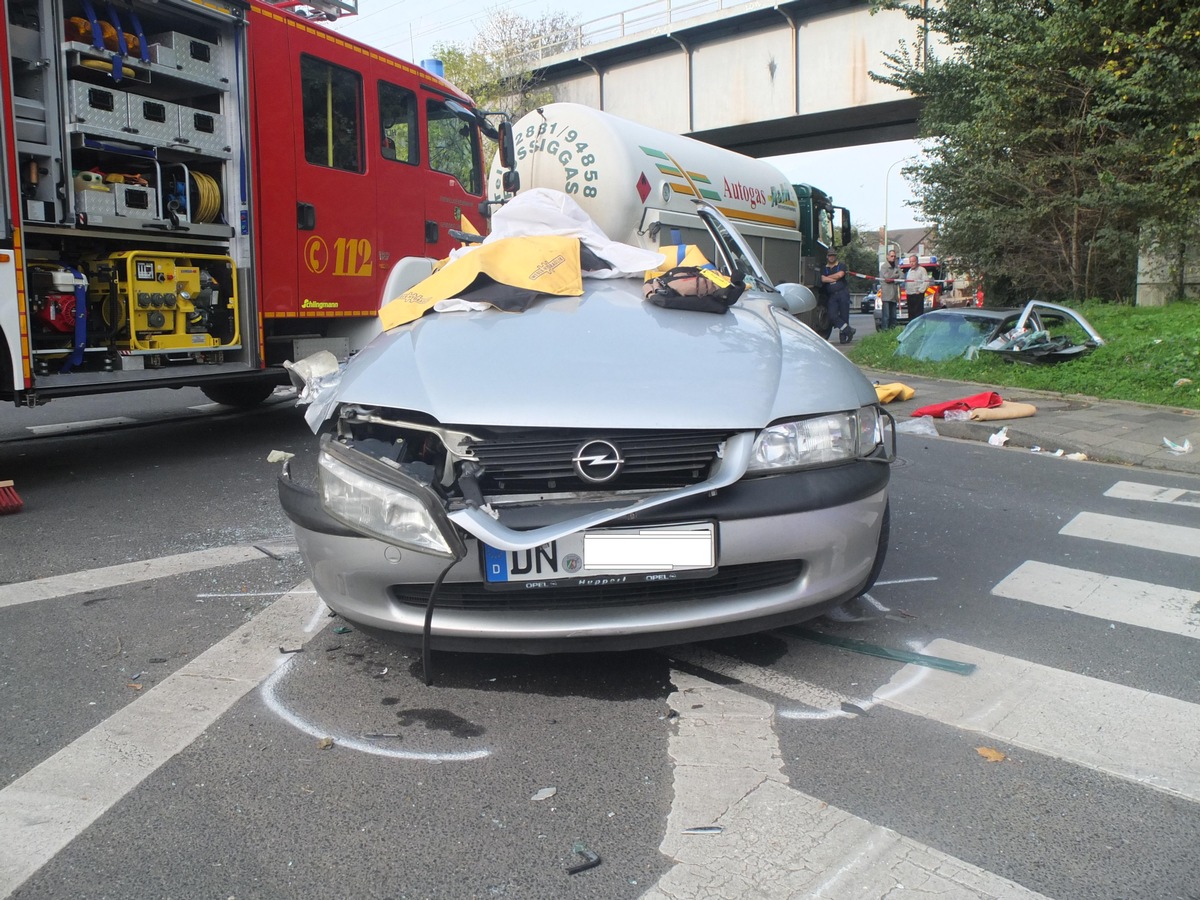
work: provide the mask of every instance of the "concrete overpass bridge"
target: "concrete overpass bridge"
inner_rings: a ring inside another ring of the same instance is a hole
[[[720,0],[661,0],[581,25],[579,34],[563,36],[567,45],[578,44],[578,50],[549,46],[535,70],[558,101],[577,102],[668,131],[681,133],[755,157],[761,157],[914,138],[919,105],[912,96],[873,81],[868,73],[885,71],[884,54],[896,52],[902,39],[924,54],[926,40],[916,25],[895,11],[872,15],[867,0],[794,0],[787,2]]]

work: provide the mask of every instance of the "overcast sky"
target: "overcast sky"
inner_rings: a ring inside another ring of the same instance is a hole
[[[579,7],[564,0],[549,3],[544,0],[445,0],[439,4],[426,0],[358,0],[359,15],[344,18],[334,25],[337,30],[394,55],[416,62],[431,57],[435,44],[469,44],[484,22],[497,10],[504,9],[533,20],[546,13]],[[777,157],[771,159],[791,181],[811,183],[830,193],[836,204],[850,208],[854,223],[870,228],[903,228],[919,224],[907,203],[913,196],[900,172],[904,164],[892,165],[920,151],[916,142],[901,141]],[[643,5],[629,0],[589,0],[583,22],[642,8],[645,13],[666,7],[663,1]],[[726,9],[735,7],[738,0],[722,0]]]

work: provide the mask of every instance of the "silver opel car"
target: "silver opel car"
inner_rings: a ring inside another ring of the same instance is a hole
[[[710,233],[706,254],[723,274],[744,278],[745,290],[731,307],[717,313],[648,302],[642,277],[582,278],[582,295],[540,297],[517,313],[490,308],[435,311],[383,332],[346,364],[314,403],[320,446],[315,485],[280,476],[280,496],[319,595],[342,618],[443,649],[534,653],[661,646],[769,629],[814,617],[870,589],[883,563],[889,535],[888,466],[894,455],[894,431],[867,378],[793,314],[813,307],[812,294],[799,285],[774,286],[738,231],[717,210],[701,205],[696,212]]]

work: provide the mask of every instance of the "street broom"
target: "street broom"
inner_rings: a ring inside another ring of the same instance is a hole
[[[0,515],[5,514],[18,513],[22,508],[24,504],[14,488],[12,480],[0,481]]]

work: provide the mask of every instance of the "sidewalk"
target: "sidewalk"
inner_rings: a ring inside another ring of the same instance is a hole
[[[1089,460],[1138,466],[1200,476],[1200,412],[1015,388],[995,388],[984,385],[935,379],[865,368],[861,369],[869,380],[882,384],[901,382],[917,391],[911,400],[891,402],[884,407],[900,422],[911,421],[912,410],[994,389],[1005,400],[1034,404],[1038,408],[1035,416],[1009,420],[974,422],[933,420],[939,435],[983,442],[1007,425],[1008,448],[1041,448],[1041,452],[1085,453]],[[1193,448],[1189,454],[1172,454],[1163,443],[1164,437],[1180,445],[1189,439]]]

